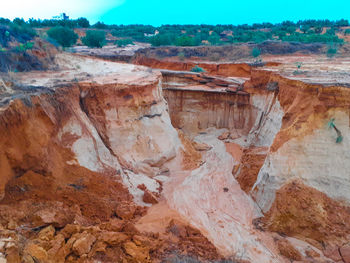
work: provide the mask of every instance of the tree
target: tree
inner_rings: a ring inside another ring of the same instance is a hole
[[[66,27],[58,26],[59,27],[54,27],[48,30],[47,33],[49,37],[53,39],[62,46],[65,47],[69,47],[75,44],[78,38],[78,35],[71,29]]]
[[[89,21],[85,18],[81,17],[82,18],[78,18],[76,21],[76,22],[79,27],[86,28],[90,27],[90,25]]]
[[[154,46],[160,46],[171,45],[172,43],[172,36],[169,34],[159,34],[157,35],[149,38],[151,39],[149,40],[153,47]]]
[[[209,43],[212,45],[216,45],[220,44],[221,40],[219,35],[215,32],[212,32],[210,36],[208,38]]]
[[[182,36],[177,38],[176,37],[175,44],[177,46],[194,46],[195,44],[194,38],[193,38],[189,36]]]
[[[316,26],[318,27],[315,27],[314,31],[316,31],[314,32],[318,34],[322,33],[323,29],[324,28],[320,26]]]
[[[102,22],[98,22],[92,26],[99,29],[107,29],[108,27],[108,25],[107,25]]]
[[[105,36],[105,32],[103,31],[90,30],[86,32],[86,36],[82,38],[82,40],[83,44],[88,46],[91,47],[96,47],[100,48],[105,45],[106,40]]]

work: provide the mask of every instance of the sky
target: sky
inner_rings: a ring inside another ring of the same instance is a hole
[[[287,20],[297,21],[304,19],[324,19],[337,20],[342,18],[350,20],[350,0],[237,0],[175,0],[177,1],[165,0],[0,0],[0,17],[4,17],[12,19],[16,17],[22,17],[26,20],[30,18],[50,18],[64,12],[72,18],[85,17],[89,19],[91,23],[102,21],[107,24],[149,24],[157,26],[163,24],[248,24],[264,22],[278,23]]]

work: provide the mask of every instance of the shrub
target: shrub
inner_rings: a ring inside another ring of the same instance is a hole
[[[335,56],[337,52],[337,49],[334,47],[329,47],[326,54],[328,55],[326,56],[330,58]]]
[[[255,58],[259,57],[261,53],[260,49],[256,48],[253,48],[251,53],[254,58]]]
[[[10,25],[10,29],[12,30],[12,33],[19,35],[25,38],[26,39],[32,39],[35,35],[36,37],[36,31],[31,28],[31,27],[26,24],[25,24],[14,23]]]
[[[105,45],[106,40],[104,31],[100,31],[90,30],[86,32],[86,36],[82,38],[82,40],[83,44],[88,46],[91,47],[96,47],[100,48]]]
[[[191,72],[202,73],[200,72],[205,72],[205,70],[203,68],[199,67],[197,65],[191,69]]]
[[[34,44],[33,42],[27,42],[23,44],[22,43],[17,46],[15,50],[18,52],[26,52],[27,50],[31,50],[33,48]]]
[[[78,35],[71,29],[66,27],[58,26],[59,27],[54,27],[48,30],[47,33],[49,37],[53,39],[62,46],[65,47],[69,47],[75,44],[78,38]]]
[[[133,39],[122,39],[118,40],[114,43],[119,47],[124,47],[128,45],[134,45],[133,41],[131,40]]]
[[[341,132],[336,126],[334,122],[335,122],[335,120],[333,117],[328,123],[328,127],[331,128],[333,128],[336,132],[337,134],[336,143],[341,143],[343,141],[343,137]]]
[[[344,35],[349,35],[350,33],[350,29],[347,29],[344,31]]]

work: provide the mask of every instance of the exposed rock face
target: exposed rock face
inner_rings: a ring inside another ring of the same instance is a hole
[[[152,58],[148,58],[143,56],[139,56],[134,59],[134,63],[137,64],[147,66],[158,69],[165,69],[183,71],[189,71],[196,66],[203,68],[207,72],[211,74],[226,76],[245,77],[249,77],[251,68],[249,65],[242,63],[241,64],[235,63],[221,63],[223,64],[215,63],[209,63],[201,62],[197,63],[191,62],[183,62],[165,61],[159,60]]]
[[[0,139],[1,183],[0,223],[10,231],[1,233],[1,237],[13,237],[14,246],[17,250],[13,252],[10,247],[4,249],[4,254],[8,255],[8,259],[23,257],[24,262],[82,262],[92,258],[106,262],[145,262],[154,261],[179,248],[184,252],[197,256],[200,250],[203,258],[217,259],[221,257],[213,246],[199,232],[195,235],[200,237],[204,247],[196,249],[196,239],[184,241],[182,237],[174,239],[172,233],[168,231],[161,239],[155,234],[146,235],[139,233],[134,226],[136,220],[145,213],[145,208],[137,205],[149,205],[155,202],[154,195],[159,193],[161,186],[160,182],[153,178],[163,171],[162,164],[175,157],[181,143],[176,130],[172,127],[160,84],[161,77],[159,73],[153,73],[133,66],[113,65],[128,69],[122,77],[113,74],[97,75],[89,82],[83,81],[58,87],[53,86],[53,92],[49,94],[31,94],[24,100],[15,100],[1,109]],[[49,225],[53,231],[45,231],[36,236],[36,230]],[[27,241],[23,243],[19,241],[19,236],[23,236]],[[146,185],[144,190],[137,188],[141,184]]]
[[[327,87],[286,78],[270,71],[253,69],[245,64],[199,64],[207,69],[207,74],[195,74],[188,72],[160,72],[133,65],[121,64],[73,56],[67,57],[57,57],[62,65],[72,60],[83,70],[77,72],[68,65],[61,71],[53,73],[55,80],[47,73],[33,73],[20,76],[23,85],[37,81],[36,86],[44,85],[47,89],[35,88],[21,97],[18,90],[14,94],[20,98],[0,97],[4,105],[0,110],[0,231],[0,260],[6,257],[9,262],[159,262],[175,253],[193,256],[202,260],[213,261],[231,257],[240,262],[349,262],[350,213],[349,206],[348,148],[350,91],[344,87]],[[195,65],[148,60],[138,62],[171,69],[189,70]]]
[[[144,173],[152,177],[157,173],[162,164],[170,159],[175,157],[176,153],[176,148],[179,143],[176,131],[171,125],[165,101],[162,95],[162,90],[160,84],[160,76],[155,73],[152,79],[143,79],[141,85],[133,86],[127,86],[112,84],[110,86],[106,85],[102,87],[89,84],[81,84],[81,104],[83,109],[89,117],[96,128],[98,133],[106,144],[112,154],[118,156],[119,160],[125,167],[129,167],[137,174]]]

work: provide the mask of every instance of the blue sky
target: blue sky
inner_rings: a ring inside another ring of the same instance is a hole
[[[73,18],[86,17],[94,23],[99,20],[109,24],[134,24],[136,23],[158,25],[165,24],[237,24],[261,22],[280,22],[286,20],[291,20],[296,21],[302,19],[328,19],[335,20],[343,18],[350,20],[350,0],[263,0],[251,0],[247,1],[243,0],[179,0],[175,1],[157,0],[49,0],[0,0],[1,4],[0,17],[7,17],[12,19],[15,17],[23,17],[27,19],[31,17],[38,18],[49,18],[60,13],[65,12]]]

